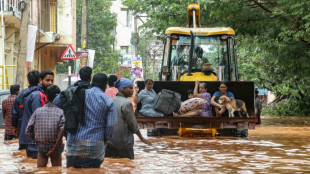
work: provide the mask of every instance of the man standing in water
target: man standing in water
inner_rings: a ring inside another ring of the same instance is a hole
[[[24,112],[24,108],[25,102],[30,94],[35,91],[38,91],[39,89],[38,85],[40,80],[40,72],[36,70],[31,70],[27,75],[27,79],[29,84],[28,88],[22,90],[17,96],[14,102],[14,104],[12,110],[12,126],[14,127],[14,131],[18,136],[20,131],[22,122],[22,117]],[[26,149],[27,145],[19,141],[19,150]]]
[[[66,155],[67,161],[67,167],[73,166],[76,167],[86,167],[99,168],[104,160],[104,151],[106,142],[112,137],[114,127],[117,123],[117,115],[115,107],[112,99],[104,93],[106,88],[107,80],[107,76],[102,73],[98,73],[93,76],[93,80],[91,86],[93,87],[85,90],[85,100],[84,111],[85,115],[84,122],[79,122],[78,127],[76,133],[68,132],[67,141],[67,151]]]
[[[12,121],[11,114],[13,105],[17,95],[18,95],[20,87],[20,85],[11,85],[10,88],[10,94],[11,94],[7,99],[3,100],[2,105],[2,115],[5,121],[5,136],[4,140],[12,140],[12,139],[17,137],[16,133],[15,132],[13,127],[12,126]]]
[[[142,142],[151,146],[151,142],[144,138],[141,134],[136,120],[131,101],[127,99],[127,98],[132,96],[133,92],[133,85],[130,79],[122,78],[115,82],[115,87],[118,88],[119,92],[113,100],[116,106],[118,119],[118,123],[114,130],[113,137],[109,140],[107,145],[105,157],[120,158],[125,158],[134,159],[134,152],[133,148],[134,142],[134,133],[139,137]]]
[[[45,106],[39,108],[34,112],[29,121],[28,125],[26,129],[26,134],[30,140],[35,141],[38,149],[37,167],[46,167],[48,161],[49,156],[51,159],[52,166],[61,166],[62,162],[62,157],[61,153],[63,152],[64,146],[62,142],[64,125],[64,116],[62,110],[52,103],[56,95],[60,93],[59,87],[55,85],[50,85],[46,91],[48,102]]]
[[[45,105],[47,102],[47,98],[45,92],[48,86],[52,85],[54,80],[54,75],[53,71],[45,70],[40,73],[40,83],[38,84],[39,90],[37,91],[32,92],[27,98],[26,103],[25,101],[24,111],[22,119],[22,123],[19,137],[20,143],[21,144],[26,144],[27,146],[26,150],[28,158],[29,157],[31,157],[35,159],[37,158],[37,153],[38,153],[36,145],[34,141],[29,140],[25,133],[28,122],[31,116],[35,111],[36,109],[41,107]]]
[[[92,76],[92,68],[88,66],[85,66],[79,70],[80,79],[82,80],[79,80],[73,84],[69,85],[67,89],[69,89],[75,86],[81,86],[86,89],[88,89],[90,88],[90,84]],[[61,106],[60,99],[60,95],[57,95],[53,102],[56,106],[59,106],[57,107],[64,109]]]

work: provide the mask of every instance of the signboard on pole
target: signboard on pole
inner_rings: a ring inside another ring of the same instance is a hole
[[[71,45],[68,45],[68,46],[63,54],[61,58],[63,60],[71,60],[78,59],[78,57],[73,48]]]
[[[131,61],[132,65],[131,66],[131,78],[132,80],[139,79],[143,79],[142,64],[142,59],[139,57],[135,58],[132,58]]]
[[[94,61],[95,55],[95,50],[88,49],[88,54],[87,65],[92,68],[93,68]]]
[[[132,64],[131,59],[133,59],[133,56],[131,55],[123,55],[123,62],[122,66],[125,67],[132,67]]]

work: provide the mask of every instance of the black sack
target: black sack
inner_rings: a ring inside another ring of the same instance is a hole
[[[180,108],[181,102],[181,95],[178,93],[170,90],[164,89],[162,89],[160,93],[157,96],[155,100],[154,107],[153,107],[155,110],[165,114],[166,115],[172,115],[172,113],[176,111]]]
[[[78,128],[79,123],[80,123],[85,126],[85,113],[84,109],[85,101],[85,92],[88,87],[89,86],[83,85],[75,85],[75,86],[66,90],[61,92],[59,97],[60,99],[61,109],[63,109],[65,118],[65,130],[73,134],[75,134]]]

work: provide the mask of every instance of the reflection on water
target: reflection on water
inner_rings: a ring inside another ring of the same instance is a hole
[[[259,126],[254,130],[249,131],[249,137],[244,139],[238,138],[219,138],[209,139],[168,137],[154,137],[150,138],[154,145],[149,147],[137,140],[135,147],[135,160],[123,159],[111,159],[107,158],[100,169],[84,169],[66,168],[65,154],[63,154],[63,167],[53,167],[49,164],[47,168],[36,168],[36,160],[25,157],[25,151],[18,151],[18,142],[15,140],[3,143],[3,138],[4,130],[0,130],[0,136],[1,140],[0,145],[0,172],[13,172],[60,173],[82,173],[97,172],[120,173],[201,173],[199,172],[221,173],[306,173],[310,171],[310,127],[265,127]],[[146,136],[146,131],[141,132]]]

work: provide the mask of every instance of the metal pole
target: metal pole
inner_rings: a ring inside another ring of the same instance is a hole
[[[71,84],[71,60],[69,60],[68,67],[68,86],[72,85]]]
[[[193,28],[196,28],[196,22],[195,9],[193,7]]]
[[[3,48],[2,46],[2,51],[3,57],[2,55],[3,61],[3,89],[6,89],[6,71],[5,73],[6,68],[5,53],[5,34],[4,17],[3,19],[4,13],[4,8],[1,0],[1,17],[2,33],[2,42]]]

